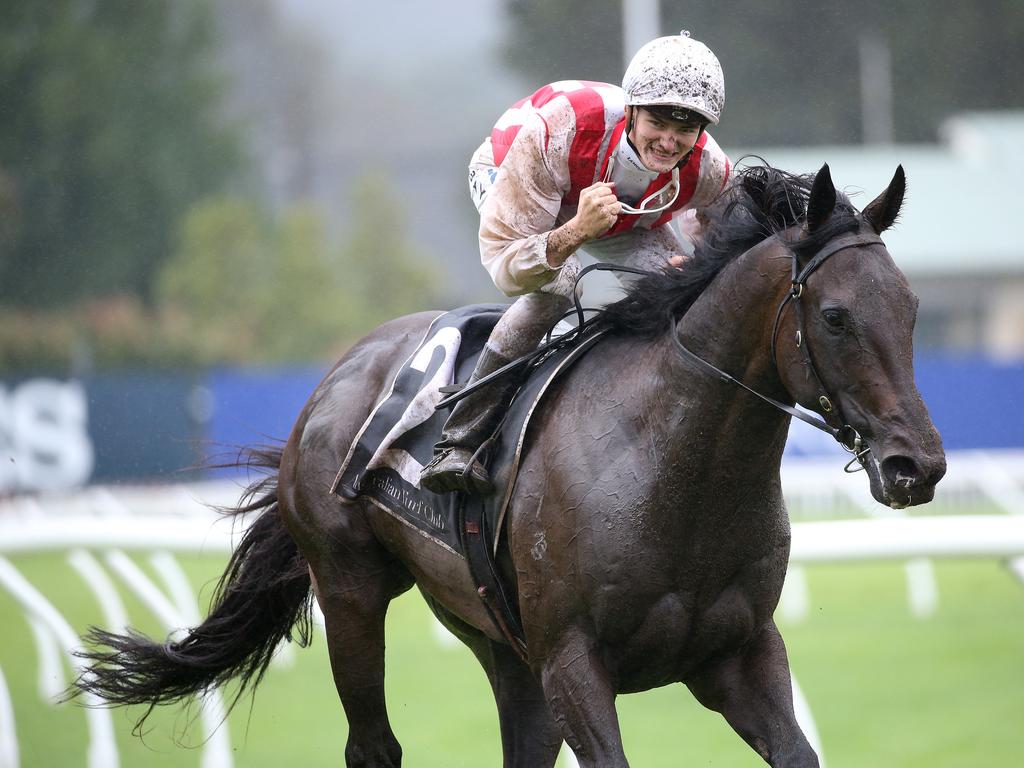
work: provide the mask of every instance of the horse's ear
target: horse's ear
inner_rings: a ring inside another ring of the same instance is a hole
[[[825,222],[832,215],[836,202],[836,191],[832,181],[828,164],[826,162],[815,176],[810,193],[807,205],[807,232],[813,232]]]
[[[891,226],[898,217],[905,193],[906,187],[906,181],[903,166],[899,165],[892,180],[886,189],[874,200],[865,207],[862,213],[863,217],[876,233],[880,234]]]

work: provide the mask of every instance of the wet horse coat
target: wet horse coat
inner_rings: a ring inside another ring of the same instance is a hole
[[[269,457],[277,482],[244,508],[264,510],[233,560],[210,618],[181,643],[162,647],[137,636],[94,635],[111,650],[92,652],[97,678],[81,683],[114,702],[173,700],[237,674],[257,682],[273,647],[294,626],[310,583],[324,614],[334,679],[349,722],[348,766],[398,766],[402,752],[388,722],[384,699],[384,619],[389,600],[416,584],[441,620],[469,645],[489,676],[498,706],[506,767],[552,766],[564,738],[584,768],[626,766],[614,703],[616,695],[682,681],[774,767],[816,766],[818,761],[794,719],[787,655],[773,618],[787,568],[790,534],[778,473],[790,417],[679,354],[673,335],[706,360],[770,397],[819,409],[820,385],[871,449],[867,471],[876,500],[896,507],[928,501],[944,469],[943,449],[913,381],[911,339],[917,301],[881,243],[838,249],[805,286],[804,335],[798,348],[794,313],[783,312],[772,358],[773,320],[790,287],[791,260],[805,263],[836,237],[854,232],[881,233],[895,220],[904,194],[901,169],[888,189],[858,216],[822,169],[814,183],[764,167],[750,170],[713,214],[705,242],[686,268],[646,278],[605,314],[605,337],[555,385],[534,421],[507,516],[507,538],[498,561],[518,597],[529,660],[522,662],[493,628],[461,560],[360,499],[344,504],[328,493],[337,468],[367,415],[435,314],[414,315],[382,326],[353,348],[320,385],[301,413],[282,454]],[[282,562],[273,576],[255,565],[272,552]],[[251,626],[244,641],[233,630],[244,609]]]

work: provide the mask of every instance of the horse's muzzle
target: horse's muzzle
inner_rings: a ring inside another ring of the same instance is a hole
[[[896,510],[928,502],[933,499],[936,485],[946,472],[945,456],[940,450],[937,456],[923,454],[916,457],[904,454],[891,454],[886,456],[876,466],[876,471],[870,471],[872,496],[878,501]]]

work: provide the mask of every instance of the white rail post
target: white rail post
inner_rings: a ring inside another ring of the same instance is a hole
[[[73,654],[80,644],[78,636],[63,617],[14,567],[6,558],[0,557],[0,583],[12,594],[29,616],[37,617],[57,637],[74,669],[80,674],[85,672],[85,665]],[[88,768],[118,768],[119,760],[110,710],[102,707],[103,702],[93,694],[87,693],[82,695],[87,706],[85,710],[89,735]]]
[[[0,670],[0,768],[19,768],[19,753],[15,723],[13,705],[8,687],[1,667]]]

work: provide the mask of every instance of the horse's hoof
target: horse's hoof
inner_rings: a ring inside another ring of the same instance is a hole
[[[473,453],[467,449],[459,448],[452,448],[437,456],[422,470],[419,481],[420,487],[435,493],[444,493],[460,491],[473,495],[488,495],[494,492],[494,488],[489,475],[481,463],[473,458]]]

